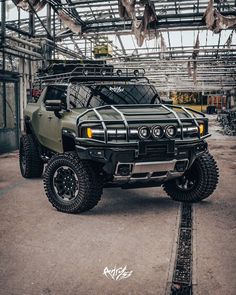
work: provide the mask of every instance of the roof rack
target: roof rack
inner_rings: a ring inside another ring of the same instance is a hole
[[[59,63],[58,61],[53,63],[52,63],[47,67],[43,69],[39,69],[38,71],[38,75],[46,75],[61,74],[71,72],[77,68],[82,68],[82,69],[86,67],[91,69],[94,68],[99,68],[104,67],[113,69],[113,66],[111,65],[106,65],[106,63],[98,63],[100,62],[94,63],[86,63],[88,62],[83,63],[75,61],[73,63],[72,61],[68,63],[64,61]]]
[[[61,74],[66,72],[70,72],[74,70],[75,68],[80,67],[88,66],[89,67],[102,67],[106,66],[106,61],[90,60],[49,60],[49,64],[48,66],[44,68],[38,69],[38,75],[42,75],[47,74],[51,75],[54,74]]]
[[[62,73],[46,74],[36,77],[36,81],[47,83],[53,82],[54,83],[69,83],[74,81],[81,82],[88,81],[86,82],[99,81],[126,81],[144,79],[149,82],[149,81],[145,76],[145,69],[121,68],[114,68],[113,66],[105,65],[78,65],[71,71],[66,72]],[[73,64],[68,66],[73,67]]]

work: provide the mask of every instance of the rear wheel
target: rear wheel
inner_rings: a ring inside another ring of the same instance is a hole
[[[20,140],[19,160],[21,173],[24,178],[34,178],[41,177],[44,167],[43,161],[41,159],[38,150],[36,146],[32,134],[27,134],[29,135],[23,135]]]
[[[195,161],[189,170],[180,178],[169,181],[164,184],[163,187],[166,193],[173,199],[177,201],[186,202],[197,202],[207,198],[213,193],[217,186],[219,176],[217,164],[212,155],[205,153],[195,160]]]
[[[66,153],[63,155],[56,155],[49,161],[44,174],[44,186],[48,199],[55,208],[59,211],[70,213],[80,213],[92,209],[98,203],[101,198],[102,192],[102,182],[100,181],[100,176],[95,171],[90,163],[86,161],[82,161],[77,157],[75,153]]]

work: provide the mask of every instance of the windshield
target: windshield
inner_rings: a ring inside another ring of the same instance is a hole
[[[148,84],[138,85],[133,84],[113,85],[86,85],[72,84],[70,88],[70,103],[72,107],[77,108],[81,107],[90,108],[97,107],[105,105],[130,104],[155,104],[160,102],[159,97],[155,88]]]

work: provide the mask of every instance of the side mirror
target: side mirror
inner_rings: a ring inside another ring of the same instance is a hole
[[[58,112],[64,110],[62,109],[66,109],[65,108],[62,103],[61,100],[46,100],[45,102],[45,106],[47,111],[51,111]]]

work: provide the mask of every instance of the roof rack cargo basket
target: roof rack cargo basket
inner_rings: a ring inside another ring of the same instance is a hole
[[[91,67],[95,67],[98,68],[102,67],[106,67],[106,63],[105,62],[95,61],[77,61],[73,60],[65,61],[55,60],[51,60],[49,66],[45,67],[47,68],[39,69],[37,73],[37,74],[41,76],[46,75],[61,74],[69,72],[71,72],[77,68]],[[112,67],[113,69],[113,65],[108,67]]]
[[[115,68],[111,65],[82,65],[80,64],[75,67],[75,64],[64,65],[64,69],[63,73],[60,73],[62,68],[61,64],[52,65],[53,70],[53,74],[46,74],[46,73],[42,75],[37,77],[36,80],[47,83],[53,82],[54,83],[67,83],[73,81],[123,81],[121,80],[128,81],[134,79],[144,78],[145,73],[145,69],[123,68]]]

